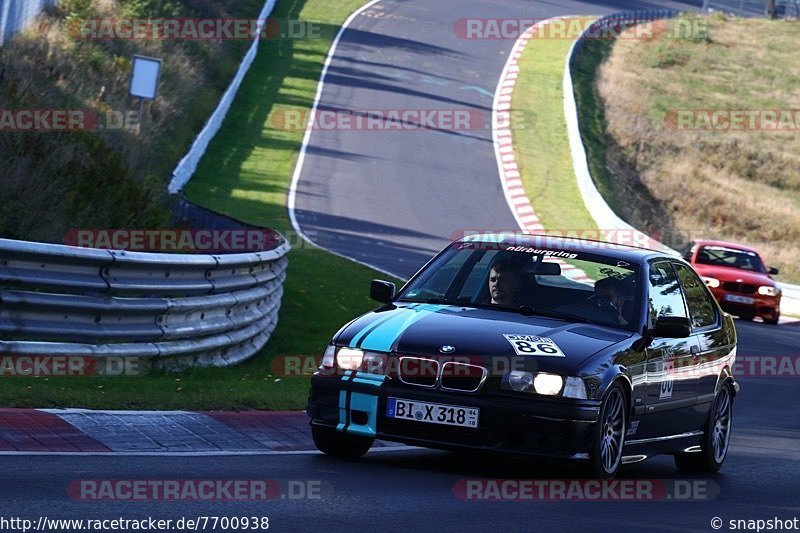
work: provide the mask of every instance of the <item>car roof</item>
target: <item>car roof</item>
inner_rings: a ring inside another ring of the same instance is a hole
[[[694,244],[700,246],[717,246],[751,252],[758,254],[757,250],[751,247],[742,244],[725,241],[708,239],[695,239]]]
[[[521,246],[531,248],[561,250],[568,252],[581,253],[593,253],[620,260],[636,263],[640,263],[652,257],[659,257],[678,258],[676,254],[661,250],[656,250],[596,240],[524,233],[486,233],[466,236],[454,242],[475,242]]]

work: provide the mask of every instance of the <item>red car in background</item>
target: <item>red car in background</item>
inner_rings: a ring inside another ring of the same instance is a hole
[[[781,291],[777,284],[770,276],[780,273],[777,268],[768,268],[754,249],[743,245],[713,240],[696,240],[688,245],[684,253],[684,258],[689,261],[708,286],[724,310],[743,319],[752,319],[758,315],[768,324],[777,324],[780,316]]]

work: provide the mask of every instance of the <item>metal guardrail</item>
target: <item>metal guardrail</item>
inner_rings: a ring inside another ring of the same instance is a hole
[[[42,11],[47,8],[55,5],[56,0],[0,0],[0,47],[13,36],[13,35],[26,28],[36,17]]]
[[[276,249],[260,252],[217,255],[196,255],[136,252],[95,249],[0,239],[0,354],[138,357],[149,359],[154,367],[170,369],[188,366],[230,365],[245,360],[259,351],[268,340],[277,323],[290,246],[283,240]]]

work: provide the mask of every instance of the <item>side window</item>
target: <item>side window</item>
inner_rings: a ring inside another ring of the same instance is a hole
[[[649,306],[650,323],[654,324],[656,319],[661,316],[672,316],[687,317],[686,311],[679,281],[670,263],[665,261],[650,265],[649,282]]]
[[[692,322],[695,328],[700,328],[716,324],[718,320],[716,308],[703,284],[696,274],[683,264],[675,263],[674,267],[677,273],[684,291]]]

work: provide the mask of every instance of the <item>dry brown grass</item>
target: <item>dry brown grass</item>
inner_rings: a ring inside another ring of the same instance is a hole
[[[796,44],[800,23],[794,22],[726,18],[718,15],[708,18],[710,43],[661,37],[652,41],[619,40],[598,73],[597,88],[603,103],[608,131],[623,158],[637,173],[642,187],[666,208],[667,224],[688,235],[730,239],[758,247],[769,264],[782,268],[782,280],[800,281],[800,131],[683,131],[667,127],[664,117],[672,110],[720,109],[735,110],[800,109],[800,61]]]

